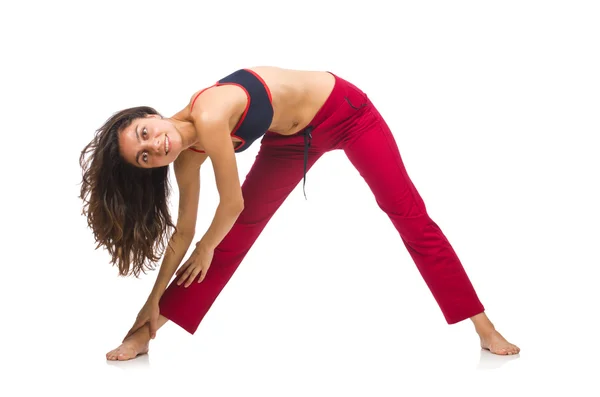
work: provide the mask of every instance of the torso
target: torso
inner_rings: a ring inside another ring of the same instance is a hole
[[[300,71],[265,66],[248,68],[263,81],[269,92],[273,113],[268,131],[284,135],[293,135],[304,129],[313,118],[324,103],[333,89],[335,81],[334,76],[328,72],[316,71]],[[229,102],[230,110],[229,124],[233,132],[248,106],[248,98],[244,89],[234,85],[223,85],[211,88],[209,90],[220,90],[224,98]],[[193,95],[189,105],[180,114],[188,119],[192,119],[192,104],[194,100],[205,94],[200,90]],[[232,135],[232,141],[234,148],[239,147],[243,141]],[[190,148],[200,152],[204,149],[196,145]]]

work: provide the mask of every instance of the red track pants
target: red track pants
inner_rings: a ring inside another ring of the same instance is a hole
[[[303,178],[305,161],[308,170],[324,153],[341,148],[371,189],[379,206],[390,218],[449,324],[460,321],[485,311],[457,255],[437,224],[427,214],[425,204],[408,176],[394,138],[385,121],[364,93],[352,84],[336,76],[335,86],[329,97],[310,124],[313,128],[308,156],[305,160],[305,136],[302,132],[288,137],[267,131],[261,142],[259,153],[242,186],[245,207],[232,229],[215,250],[213,261],[202,283],[193,282],[189,287],[179,286],[173,281],[162,296],[160,303],[160,313],[193,335],[219,294],[228,282],[270,219],[289,194]]]

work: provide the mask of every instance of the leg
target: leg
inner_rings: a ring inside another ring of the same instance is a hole
[[[303,138],[299,136],[291,137],[284,137],[268,134],[263,140],[257,159],[248,174],[242,188],[245,204],[244,210],[240,215],[232,229],[216,249],[210,269],[202,283],[193,283],[187,288],[171,283],[161,298],[158,329],[170,320],[193,334],[204,317],[270,219],[303,176],[304,155]],[[128,338],[116,349],[107,354],[108,360],[128,360],[148,352],[150,336],[148,324]],[[310,150],[307,169],[310,169],[323,153],[316,150]]]
[[[282,138],[269,132],[264,138],[257,159],[248,174],[242,188],[245,205],[244,209],[231,230],[215,250],[211,267],[202,283],[192,283],[189,287],[179,286],[173,281],[160,300],[160,313],[192,334],[193,334],[212,305],[275,212],[303,177],[304,153],[303,138],[299,136]],[[307,161],[309,169],[322,154],[312,150]]]
[[[367,183],[372,191],[380,208],[387,214],[398,231],[403,242],[446,319],[450,325],[471,317],[482,339],[482,346],[487,344],[493,326],[484,313],[484,309],[456,253],[438,225],[428,215],[424,202],[407,174],[396,143],[386,123],[376,109],[372,105],[356,120],[360,127],[344,147],[345,153]],[[494,346],[495,352],[517,352],[518,348],[512,346],[507,343]]]
[[[508,342],[496,329],[485,313],[484,312],[472,317],[470,317],[480,338],[480,344],[482,348],[488,350],[493,353],[503,355],[507,355],[518,354],[521,349],[517,346]]]
[[[146,354],[148,352],[150,336],[150,332],[148,323],[133,334],[128,337],[119,347],[106,354],[107,360],[116,361],[123,361],[132,359],[140,355]],[[158,321],[158,330],[169,320],[165,317],[160,315]]]

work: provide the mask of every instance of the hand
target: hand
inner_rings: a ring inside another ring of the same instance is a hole
[[[202,282],[204,279],[212,261],[214,253],[214,249],[206,248],[199,242],[188,260],[177,270],[176,274],[179,279],[176,285],[180,285],[185,282],[184,287],[188,287],[200,273],[198,283]]]
[[[158,300],[153,299],[149,298],[144,305],[138,314],[136,320],[134,324],[127,334],[123,340],[127,339],[131,335],[136,332],[139,328],[143,327],[148,322],[150,326],[150,335],[151,339],[155,338],[158,325],[159,311],[159,307]]]

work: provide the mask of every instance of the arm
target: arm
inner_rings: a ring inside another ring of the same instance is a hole
[[[231,229],[243,209],[243,199],[237,166],[228,123],[228,117],[207,117],[203,114],[196,118],[196,127],[198,131],[206,131],[201,138],[201,143],[211,160],[213,166],[217,188],[220,200],[211,224],[202,238],[196,245],[199,250],[213,251]]]
[[[215,249],[232,228],[243,209],[244,203],[232,141],[230,121],[238,114],[240,102],[235,100],[225,91],[221,91],[217,88],[198,98],[196,107],[192,114],[192,118],[195,128],[199,132],[198,139],[206,154],[211,160],[215,175],[216,184],[220,199],[213,220],[202,238],[196,244],[194,251],[189,258],[177,271],[178,280],[177,284],[187,287],[198,277],[198,283],[203,281],[212,262]]]
[[[200,184],[199,172],[201,164],[206,160],[207,155],[193,152],[182,152],[174,163],[174,168],[179,190],[179,208],[176,226],[177,230],[170,238],[155,284],[146,302],[140,311],[134,324],[125,337],[126,339],[146,323],[150,323],[150,335],[153,339],[158,328],[159,310],[159,302],[175,271],[188,249],[193,239],[195,231],[199,198]]]
[[[188,260],[181,266],[177,272],[178,279],[177,284],[187,287],[198,277],[198,283],[203,281],[212,262],[215,249],[231,229],[243,209],[243,200],[231,137],[226,121],[226,117],[209,119],[202,117],[196,119],[196,127],[198,131],[204,131],[203,135],[200,139],[207,155],[211,158],[215,175],[217,188],[220,198],[212,223],[200,241],[196,244],[196,248]]]
[[[187,251],[193,240],[195,232],[198,208],[200,185],[200,167],[207,157],[207,155],[189,151],[180,154],[174,164],[174,168],[176,179],[179,189],[179,206],[177,224],[176,222],[177,232],[173,234],[169,242],[169,246],[166,251],[154,286],[149,298],[158,302],[167,287],[172,277]]]

